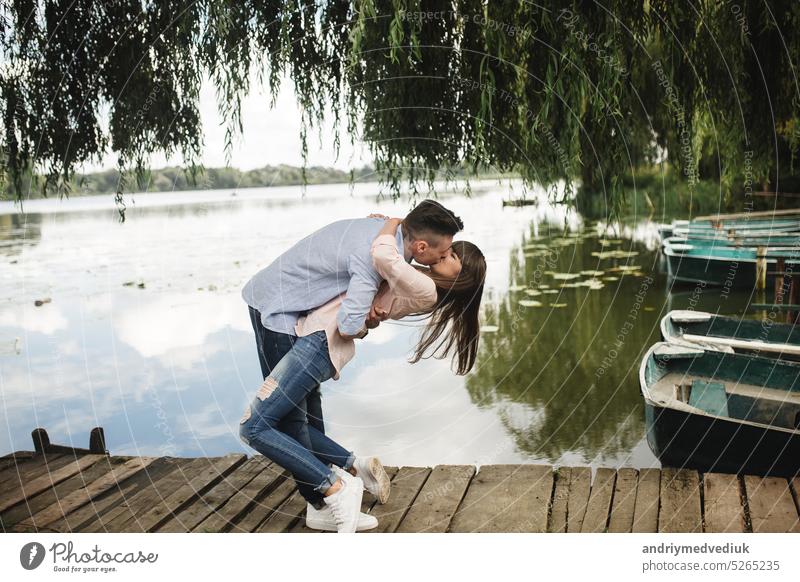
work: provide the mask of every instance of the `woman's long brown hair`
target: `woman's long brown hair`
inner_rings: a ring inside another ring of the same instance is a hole
[[[451,248],[461,261],[461,271],[455,279],[439,277],[429,271],[426,271],[436,284],[438,298],[437,303],[430,314],[430,319],[415,350],[411,363],[430,357],[445,358],[452,351],[457,374],[463,375],[469,372],[473,366],[476,358],[479,340],[479,313],[486,272],[486,263],[483,255],[476,245],[466,241],[454,241]]]

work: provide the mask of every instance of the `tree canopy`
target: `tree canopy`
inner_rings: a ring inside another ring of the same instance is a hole
[[[200,87],[208,79],[216,88],[219,108],[227,124],[228,148],[247,120],[241,117],[240,102],[256,83],[263,83],[274,98],[283,80],[291,82],[303,113],[303,148],[327,114],[335,120],[337,146],[341,138],[367,142],[378,171],[390,185],[415,184],[462,164],[519,172],[528,182],[581,184],[584,190],[618,202],[623,190],[622,175],[665,159],[682,172],[689,187],[701,177],[718,178],[725,192],[742,192],[756,184],[776,186],[781,177],[794,171],[800,137],[800,3],[795,0],[674,1],[668,0],[547,1],[431,0],[174,0],[168,1],[4,0],[0,15],[2,142],[0,169],[5,190],[24,197],[22,176],[32,171],[46,175],[45,188],[60,188],[81,165],[113,150],[122,170],[144,170],[152,153],[179,154],[190,169],[198,166],[204,138],[198,106]]]

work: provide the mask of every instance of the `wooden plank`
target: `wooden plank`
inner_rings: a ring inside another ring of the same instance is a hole
[[[580,532],[582,529],[583,521],[585,516],[590,494],[591,482],[591,469],[588,467],[572,467],[570,470],[570,480],[569,493],[567,503],[567,532]]]
[[[230,454],[222,457],[203,459],[207,464],[194,474],[189,475],[190,480],[142,515],[137,517],[136,523],[123,527],[123,532],[148,532],[153,531],[162,526],[187,506],[193,503],[198,497],[214,486],[228,474],[248,459],[244,454]]]
[[[237,523],[246,516],[259,500],[263,499],[289,478],[289,474],[276,464],[263,460],[264,467],[259,474],[231,498],[225,504],[220,510],[210,515],[195,527],[193,531],[202,532],[226,532],[234,528]]]
[[[547,518],[553,487],[553,472],[550,466],[524,465],[486,465],[481,467],[471,482],[461,503],[450,524],[449,531],[456,532],[508,532],[512,533],[531,532],[541,533],[547,531]]]
[[[661,495],[661,506],[658,521],[658,531],[668,533],[693,532],[702,532],[702,523],[699,475],[696,471],[686,469],[662,468],[660,489]]]
[[[77,509],[89,503],[93,499],[147,467],[155,461],[157,457],[134,457],[109,471],[99,478],[86,483],[85,487],[81,488],[62,498],[23,521],[20,525],[28,525],[36,527],[41,527],[60,519]]]
[[[734,474],[706,473],[703,480],[704,498],[704,511],[705,531],[710,533],[731,532],[746,532],[744,507],[742,503],[739,478]]]
[[[50,488],[84,470],[100,460],[107,457],[104,455],[82,455],[65,466],[34,479],[31,481],[5,491],[0,496],[0,512],[5,511],[11,507]]]
[[[31,458],[36,455],[36,451],[14,451],[16,452],[9,453],[0,457],[0,460],[15,459],[20,459]]]
[[[273,512],[256,530],[257,533],[279,533],[288,531],[295,523],[299,519],[306,513],[307,503],[299,492],[295,491],[287,500],[287,501]]]
[[[81,532],[98,533],[102,532],[115,533],[121,532],[124,528],[136,523],[137,516],[143,514],[190,480],[192,473],[207,465],[208,460],[200,458],[189,458],[187,459],[173,459],[168,470],[164,470],[156,480],[137,490],[125,497],[124,501],[114,506],[102,513],[98,513],[92,521],[82,526]]]
[[[633,524],[635,512],[635,506],[638,481],[638,470],[629,468],[620,468],[617,472],[616,480],[614,488],[613,501],[608,527],[608,532],[613,533],[624,533],[631,532]]]
[[[392,480],[392,493],[387,503],[383,505],[377,504],[372,507],[370,514],[376,517],[379,522],[378,527],[371,531],[376,533],[383,532],[394,532],[407,513],[431,473],[431,469],[420,467],[401,467]]]
[[[109,519],[109,515],[113,512],[127,509],[129,503],[145,490],[151,490],[158,486],[158,480],[176,470],[180,464],[186,464],[187,460],[165,457],[156,460],[142,471],[137,473],[130,478],[120,483],[105,493],[94,499],[87,505],[74,511],[51,523],[47,524],[48,531],[63,532],[78,532],[100,520],[98,531],[106,531],[102,524],[102,519]]]
[[[0,458],[0,480],[2,480],[2,472],[9,468],[20,467],[32,462],[37,458],[35,455],[31,454],[18,455],[14,453],[9,454],[11,455]]]
[[[647,468],[640,469],[636,493],[636,499],[634,511],[634,517],[631,531],[635,533],[654,533],[658,531],[658,523],[660,503],[660,493],[661,473],[660,469]]]
[[[787,479],[775,477],[762,477],[747,475],[744,479],[751,524],[753,533],[766,532],[779,533],[800,532],[800,518]]]
[[[571,470],[569,467],[561,467],[554,470],[554,490],[551,511],[550,522],[548,528],[548,532],[559,533],[566,533],[567,525],[567,511]]]
[[[174,518],[162,527],[155,530],[164,533],[180,533],[192,531],[198,525],[212,514],[216,514],[219,509],[240,490],[256,477],[266,466],[262,456],[250,459],[226,477],[217,485],[202,495],[190,506],[176,514]]]
[[[616,470],[607,468],[599,468],[596,473],[582,526],[580,531],[584,533],[601,533],[606,532],[610,512],[616,477]]]
[[[0,476],[0,488],[6,488],[19,486],[19,484],[39,477],[45,474],[49,471],[53,471],[64,466],[75,459],[73,455],[59,454],[50,454],[46,455],[37,455],[37,457],[23,464],[11,467]]]
[[[301,518],[294,524],[290,530],[293,533],[333,533],[331,532],[323,532],[306,527],[305,522],[305,515],[301,515]],[[374,506],[378,505],[377,499],[371,494],[365,491],[362,500],[361,512],[369,514]],[[395,467],[384,467],[388,477],[391,481],[397,473],[398,469]],[[377,528],[370,530],[370,532],[376,532]]]
[[[111,471],[115,465],[123,463],[109,456],[100,460],[84,470],[69,478],[37,494],[26,499],[24,503],[20,503],[0,514],[0,519],[5,529],[14,528],[14,531],[37,531],[36,525],[41,527],[44,523],[30,523],[31,516],[51,505],[56,504],[63,498],[84,486],[89,482],[101,477]],[[26,526],[21,524],[27,520]]]
[[[437,532],[441,533],[447,531],[451,519],[456,511],[475,472],[475,467],[470,465],[441,465],[434,468],[407,513],[400,523],[396,531],[401,532]]]
[[[232,531],[237,532],[253,532],[273,514],[292,494],[296,492],[296,485],[293,479],[288,475],[265,498],[254,505],[248,511],[233,527]]]

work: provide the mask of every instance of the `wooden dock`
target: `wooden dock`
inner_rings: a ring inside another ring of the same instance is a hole
[[[393,480],[390,502],[380,506],[366,492],[362,510],[379,518],[378,532],[800,532],[799,504],[800,480],[700,473],[683,469],[598,469],[593,479],[589,467],[553,468],[549,466],[521,464],[473,466],[469,465],[387,468]],[[137,457],[70,453],[22,452],[0,458],[0,523],[4,532],[307,532],[303,520],[306,504],[285,471],[262,457],[237,454],[211,458]]]

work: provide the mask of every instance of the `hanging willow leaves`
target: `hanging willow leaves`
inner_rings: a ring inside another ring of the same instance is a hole
[[[735,3],[616,0],[548,2],[469,0],[180,0],[170,1],[11,0],[0,3],[0,141],[0,175],[4,193],[22,201],[31,187],[63,194],[75,169],[114,153],[122,170],[134,170],[137,183],[122,179],[118,190],[146,187],[146,169],[154,152],[180,156],[189,170],[196,171],[204,148],[198,97],[203,83],[212,83],[226,128],[226,153],[249,121],[241,116],[242,99],[262,84],[274,102],[282,83],[290,83],[302,113],[302,155],[327,116],[333,116],[336,148],[341,136],[368,144],[379,175],[395,193],[462,169],[511,171],[568,196],[578,185],[583,196],[602,197],[613,212],[625,195],[622,176],[666,160],[682,175],[689,191],[699,178],[718,179],[727,196],[740,195],[746,182],[773,188],[788,174],[795,173],[800,136],[800,2],[739,0]]]

